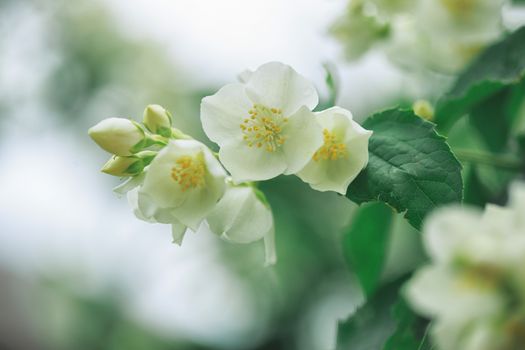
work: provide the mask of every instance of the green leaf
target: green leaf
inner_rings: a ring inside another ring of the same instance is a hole
[[[479,132],[481,138],[489,150],[495,152],[499,152],[505,149],[508,142],[510,130],[510,122],[505,114],[505,104],[509,97],[510,89],[503,89],[473,107],[469,115],[470,122]]]
[[[397,326],[396,321],[392,312],[392,308],[397,302],[399,293],[399,289],[404,281],[397,281],[383,288],[371,299],[363,306],[358,309],[350,318],[345,321],[339,323],[337,338],[337,350],[379,350],[383,348],[388,340],[394,333]]]
[[[329,63],[324,63],[323,67],[325,71],[325,83],[328,90],[328,96],[320,102],[318,106],[314,110],[319,111],[335,106],[337,98],[339,87],[337,76],[337,72],[335,66]]]
[[[435,120],[441,130],[447,130],[467,111],[474,105],[497,92],[507,85],[518,84],[525,74],[525,27],[522,27],[499,42],[489,47],[460,75],[452,88],[437,105]]]
[[[358,204],[373,201],[381,201],[385,202],[401,213],[406,211],[405,216],[413,227],[419,229],[425,216],[436,207],[446,204],[461,201],[462,197],[462,189],[461,166],[443,137],[437,134],[432,123],[423,120],[415,115],[412,111],[406,110],[392,109],[377,114],[366,120],[363,126],[374,132],[369,142],[369,161],[368,165],[348,188],[347,197]]]
[[[353,269],[358,278],[365,293],[369,298],[375,291],[379,282],[385,261],[393,218],[393,213],[391,208],[380,202],[375,202],[361,206],[354,217],[350,226],[343,236],[343,252],[346,259]]]
[[[393,308],[394,319],[397,321],[397,327],[395,331],[386,343],[384,350],[430,350],[433,348],[428,335],[429,321],[414,314],[403,299],[400,299]]]

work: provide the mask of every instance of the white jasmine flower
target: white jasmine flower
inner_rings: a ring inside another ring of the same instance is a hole
[[[273,264],[275,261],[275,256],[273,243],[274,225],[272,212],[262,192],[250,186],[242,186],[228,185],[227,189],[224,195],[212,212],[207,216],[207,221],[211,231],[219,235],[226,240],[238,243],[250,243],[264,238],[267,252],[266,264]]]
[[[103,149],[110,153],[120,156],[128,156],[136,152],[135,148],[145,140],[145,134],[141,127],[135,122],[131,120],[123,118],[109,118],[100,122],[88,130],[89,136]]]
[[[407,286],[406,293],[407,299],[416,310],[426,316],[434,319],[432,334],[439,349],[479,349],[492,350],[517,348],[522,344],[525,327],[525,274],[523,268],[525,261],[525,223],[523,219],[525,212],[525,189],[522,185],[516,184],[511,187],[511,199],[507,207],[488,205],[483,213],[472,209],[457,207],[451,207],[439,210],[430,217],[425,223],[423,234],[425,247],[431,259],[432,263],[418,271]]]
[[[310,161],[297,175],[304,181],[310,184],[311,188],[321,191],[335,191],[341,194],[345,194],[348,186],[368,163],[368,141],[372,132],[363,128],[352,119],[352,115],[349,111],[339,107],[335,107],[316,113],[318,123],[322,126],[323,130],[324,143],[320,148],[316,150]]]
[[[246,82],[229,84],[220,89],[216,94],[203,98],[201,106],[201,118],[204,130],[210,139],[220,145],[219,158],[231,174],[236,183],[269,179],[282,174],[292,174],[302,169],[314,153],[322,144],[322,134],[311,110],[318,104],[318,95],[313,85],[289,66],[276,62],[263,65],[251,74],[245,74]]]
[[[223,195],[225,188],[225,179],[226,173],[218,161],[207,147],[201,143],[194,140],[175,140],[169,142],[167,146],[161,150],[149,166],[139,191],[139,204],[141,197],[145,196],[144,203],[148,205],[148,210],[140,210],[148,217],[153,217],[162,213],[167,212],[184,225],[189,227],[195,231],[201,222],[212,209]]]
[[[143,123],[150,132],[161,135],[165,137],[171,137],[172,115],[165,109],[159,105],[152,104],[147,106],[144,111],[143,116]]]

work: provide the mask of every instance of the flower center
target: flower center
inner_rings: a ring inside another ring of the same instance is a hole
[[[266,107],[261,105],[256,104],[249,111],[250,116],[243,121],[240,125],[240,128],[243,134],[243,138],[249,147],[255,147],[260,148],[264,146],[267,152],[274,152],[278,149],[285,143],[286,139],[282,134],[283,125],[289,120],[283,117],[282,112],[280,109]]]
[[[171,178],[181,186],[183,192],[189,189],[201,187],[205,185],[205,173],[206,169],[202,153],[199,153],[196,157],[188,156],[183,156],[178,158],[171,170]]]
[[[457,16],[461,16],[465,14],[467,14],[471,11],[475,4],[475,0],[441,0],[441,2],[451,14]]]
[[[323,146],[316,151],[313,156],[313,161],[328,160],[336,160],[347,156],[348,154],[345,143],[338,142],[336,137],[334,133],[329,132],[328,128],[323,130],[324,142]]]

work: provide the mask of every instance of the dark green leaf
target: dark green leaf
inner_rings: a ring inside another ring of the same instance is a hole
[[[509,97],[510,89],[502,89],[502,90],[473,107],[469,115],[470,123],[479,131],[481,138],[490,151],[499,152],[505,149],[508,142],[510,130],[510,124],[506,116],[504,107]]]
[[[387,341],[396,330],[396,321],[392,312],[392,308],[398,300],[399,289],[403,281],[398,281],[382,288],[378,293],[363,306],[356,311],[349,319],[339,323],[337,339],[337,350],[382,350]]]
[[[374,131],[369,144],[369,161],[368,165],[348,188],[347,197],[358,204],[371,201],[382,201],[387,203],[399,212],[406,212],[405,216],[413,227],[419,229],[424,218],[429,212],[438,206],[454,202],[460,202],[462,198],[461,166],[443,137],[437,134],[432,123],[425,121],[414,115],[412,111],[406,110],[392,109],[377,114],[366,120],[363,126]]]
[[[359,208],[343,238],[343,250],[345,257],[357,276],[365,293],[368,297],[372,295],[376,289],[382,272],[387,250],[392,223],[393,215],[392,209],[386,205],[380,202],[375,202],[363,205]]]
[[[522,27],[501,41],[487,48],[458,78],[454,86],[437,105],[435,120],[441,129],[447,129],[470,108],[474,105],[497,92],[507,85],[519,83],[525,74],[525,27]]]
[[[431,350],[432,346],[428,335],[429,321],[415,315],[410,309],[404,300],[401,298],[393,308],[394,317],[397,323],[397,327],[394,333],[388,340],[383,350]]]

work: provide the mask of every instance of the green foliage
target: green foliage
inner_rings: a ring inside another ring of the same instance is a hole
[[[402,283],[398,281],[383,288],[363,306],[358,309],[350,318],[339,324],[337,339],[337,350],[376,350],[383,349],[388,340],[396,330],[396,321],[392,312],[392,308],[398,300],[399,289]]]
[[[428,335],[429,322],[415,315],[400,296],[400,291],[407,278],[404,277],[387,285],[381,289],[349,318],[339,324],[337,339],[337,350],[432,350]]]
[[[442,98],[437,107],[435,119],[440,128],[445,130],[449,128],[474,105],[498,92],[506,86],[519,83],[525,73],[525,27],[522,27],[498,43],[485,50],[458,78],[451,90]]]
[[[417,316],[412,312],[404,300],[401,298],[393,308],[394,317],[397,322],[397,327],[394,333],[388,340],[383,350],[431,350],[432,348],[428,335],[429,322],[428,321]]]
[[[344,235],[343,240],[343,250],[345,257],[353,269],[357,276],[365,293],[369,297],[374,293],[378,285],[385,261],[393,217],[393,213],[391,208],[380,202],[375,202],[362,205],[352,220],[351,225]]]
[[[438,206],[461,201],[462,192],[461,166],[443,137],[437,134],[432,123],[423,120],[407,110],[391,109],[377,114],[366,120],[363,127],[374,131],[369,143],[369,162],[367,167],[348,188],[347,197],[358,204],[371,201],[382,201],[387,203],[399,212],[406,212],[405,216],[413,227],[419,229],[424,218],[428,213]]]

